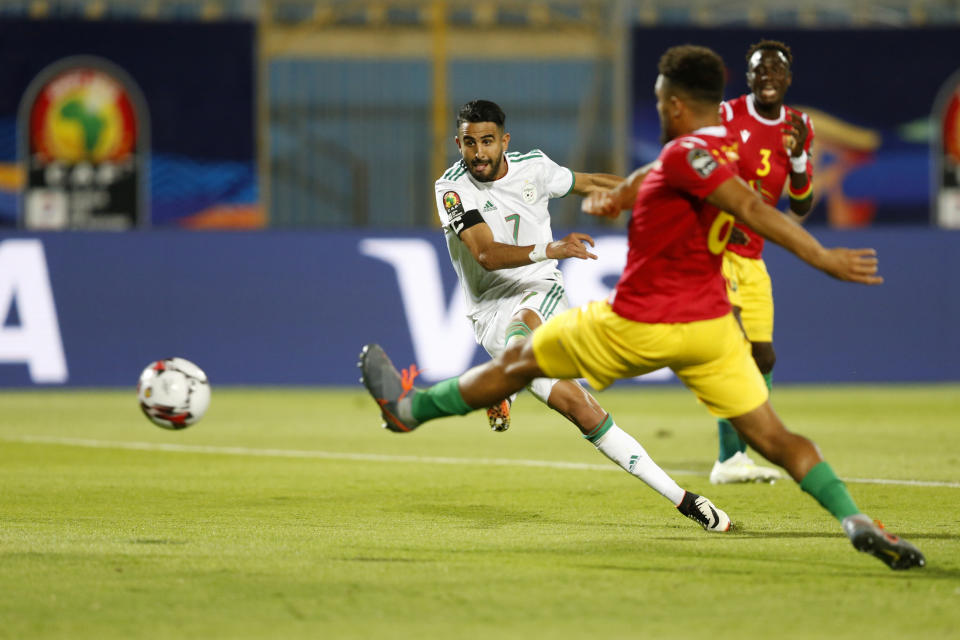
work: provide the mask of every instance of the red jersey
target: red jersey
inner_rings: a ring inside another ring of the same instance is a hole
[[[733,228],[733,217],[704,201],[720,184],[738,175],[736,165],[730,161],[724,149],[731,141],[724,126],[705,127],[664,145],[655,167],[646,177],[639,188],[628,230],[628,249],[627,264],[613,294],[612,305],[614,313],[631,320],[647,323],[679,323],[711,319],[727,314],[731,309],[721,272],[722,254]]]
[[[779,118],[772,120],[764,118],[757,113],[752,93],[721,103],[721,116],[734,142],[732,149],[738,156],[739,175],[753,187],[767,204],[776,207],[787,183],[791,172],[790,156],[784,145],[784,129],[788,126],[790,113],[795,113],[803,119],[809,130],[804,149],[808,154],[807,173],[811,181],[813,171],[810,149],[814,134],[812,122],[806,114],[787,106],[782,106]],[[750,240],[747,244],[730,244],[728,250],[748,258],[759,259],[762,254],[764,239],[744,225],[737,223],[737,228],[742,230]]]

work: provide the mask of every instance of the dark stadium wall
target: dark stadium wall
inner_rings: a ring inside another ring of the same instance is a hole
[[[57,386],[133,386],[141,369],[153,359],[182,355],[205,368],[214,385],[357,385],[355,358],[362,344],[373,341],[383,343],[399,365],[416,361],[429,381],[444,378],[486,358],[475,344],[439,231],[416,233],[307,232],[211,233],[156,231],[149,233],[0,233],[0,387]],[[766,255],[776,291],[777,382],[920,382],[960,380],[960,290],[955,279],[960,270],[960,232],[898,227],[856,231],[817,231],[825,245],[877,247],[886,284],[873,288],[836,282],[773,246]],[[604,297],[616,280],[625,258],[625,237],[613,234],[598,237],[599,261],[565,261],[564,274],[573,304]],[[674,379],[661,373],[653,381]]]
[[[786,102],[813,114],[817,132],[814,151],[817,172],[823,180],[814,182],[821,196],[810,220],[815,223],[828,223],[839,227],[864,226],[875,223],[926,224],[930,219],[930,193],[931,177],[930,142],[937,129],[929,121],[939,90],[960,67],[957,57],[943,54],[955,50],[960,34],[956,27],[913,29],[740,29],[657,28],[636,28],[633,32],[633,161],[637,166],[654,158],[659,150],[659,130],[653,93],[659,55],[672,45],[692,43],[711,47],[722,56],[729,70],[725,98],[731,99],[747,92],[745,55],[750,45],[763,39],[781,40],[790,46],[794,55],[793,80]]]

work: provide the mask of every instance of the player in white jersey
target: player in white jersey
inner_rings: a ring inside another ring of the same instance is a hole
[[[588,234],[572,233],[557,242],[553,240],[547,201],[574,192],[582,195],[616,186],[623,179],[613,175],[580,173],[559,166],[538,150],[522,153],[508,152],[510,135],[504,131],[505,113],[494,103],[478,99],[464,105],[458,113],[456,142],[463,157],[436,182],[436,203],[452,262],[468,302],[468,312],[478,341],[493,358],[504,351],[510,341],[526,339],[534,329],[554,315],[569,308],[557,260],[569,258],[596,259],[585,244],[594,245]],[[534,396],[569,419],[604,455],[668,499],[682,512],[709,531],[727,531],[731,525],[728,516],[705,498],[685,491],[651,459],[635,438],[620,429],[592,396],[576,382],[539,378],[527,387]],[[509,426],[509,401],[488,411],[491,427],[501,432]]]

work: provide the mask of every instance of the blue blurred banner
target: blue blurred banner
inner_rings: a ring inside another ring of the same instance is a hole
[[[960,37],[959,28],[887,29],[742,29],[657,28],[638,28],[633,31],[633,163],[639,165],[655,158],[660,148],[658,122],[653,91],[659,57],[669,46],[690,43],[707,46],[719,52],[728,67],[726,100],[747,93],[745,55],[752,44],[764,39],[780,40],[790,47],[794,56],[792,84],[787,93],[786,102],[812,115],[816,131],[814,152],[817,204],[811,221],[838,227],[858,227],[876,223],[930,224],[931,218],[931,144],[941,132],[931,118],[940,91],[960,66],[957,57],[943,54],[955,50]]]
[[[205,368],[214,385],[357,385],[356,355],[364,342],[380,341],[401,367],[416,361],[430,381],[450,376],[485,358],[475,342],[439,231],[398,235],[351,232],[160,232],[146,234],[64,233],[0,235],[0,386],[133,386],[141,369],[153,359],[181,355]],[[955,281],[960,269],[960,232],[914,229],[816,232],[826,245],[877,247],[886,283],[878,288],[835,282],[773,246],[769,249],[768,262],[776,291],[777,382],[960,381],[960,288]],[[604,297],[619,275],[627,248],[624,235],[599,236],[596,261],[566,261],[562,267],[573,304]]]

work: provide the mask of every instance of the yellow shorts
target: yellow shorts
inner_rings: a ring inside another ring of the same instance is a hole
[[[768,389],[752,357],[750,347],[732,314],[709,320],[688,323],[660,324],[637,323],[617,315],[606,301],[597,301],[555,316],[535,330],[532,335],[534,355],[545,376],[553,378],[586,378],[594,388],[603,389],[617,379],[630,378],[669,366],[687,387],[693,391],[713,415],[726,418],[743,415],[762,405],[768,399]]]
[[[773,342],[774,307],[772,293],[772,282],[762,259],[745,258],[730,251],[725,251],[723,257],[722,272],[727,284],[727,293],[732,305],[740,308],[740,318],[744,331],[751,342]]]

